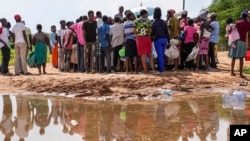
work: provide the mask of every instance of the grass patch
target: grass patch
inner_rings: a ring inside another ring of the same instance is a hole
[[[250,74],[250,66],[248,67],[244,67],[243,72],[245,74]]]
[[[10,60],[9,65],[12,66],[14,65],[15,61],[15,51],[12,47],[11,49]],[[51,58],[51,54],[50,56],[49,51],[48,49],[47,59],[47,63],[50,62]],[[0,50],[0,65],[2,62],[2,53]],[[34,47],[33,48],[34,50]],[[29,52],[30,54],[30,51]]]

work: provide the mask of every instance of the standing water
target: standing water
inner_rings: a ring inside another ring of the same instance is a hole
[[[227,141],[229,133],[229,124],[249,124],[250,118],[250,107],[249,98],[245,102],[245,108],[240,110],[228,107],[223,107],[223,101],[222,96],[191,99],[185,101],[171,102],[139,102],[97,102],[75,99],[55,97],[47,98],[43,98],[24,96],[0,95],[0,141],[6,141],[76,141],[150,141],[205,141]]]

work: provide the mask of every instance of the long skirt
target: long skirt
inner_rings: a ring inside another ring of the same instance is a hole
[[[47,59],[47,47],[45,43],[36,43],[35,46],[35,61],[37,65],[40,65],[46,63]]]
[[[58,43],[56,43],[52,50],[52,64],[54,67],[58,67]]]

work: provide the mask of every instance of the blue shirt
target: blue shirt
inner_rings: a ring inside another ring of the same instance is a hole
[[[53,48],[57,42],[56,35],[56,33],[52,32],[50,34],[50,43]]]
[[[124,24],[124,29],[125,39],[128,40],[126,39],[131,39],[136,40],[136,36],[134,32],[134,21],[128,20],[130,21],[126,21]]]
[[[219,25],[218,21],[213,21],[213,23],[212,21],[210,25],[213,29],[213,30],[210,36],[210,41],[208,42],[217,43],[219,42]]]
[[[105,23],[101,24],[98,28],[98,35],[101,45],[101,47],[108,47],[109,45],[109,41],[107,39],[107,34],[109,37],[110,30],[110,26],[108,24]]]

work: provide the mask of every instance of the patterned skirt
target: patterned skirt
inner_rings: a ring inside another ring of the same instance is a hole
[[[247,48],[246,45],[246,43],[242,41],[237,41],[236,44],[236,48],[232,47],[230,47],[228,56],[232,58],[240,58],[245,57]]]

